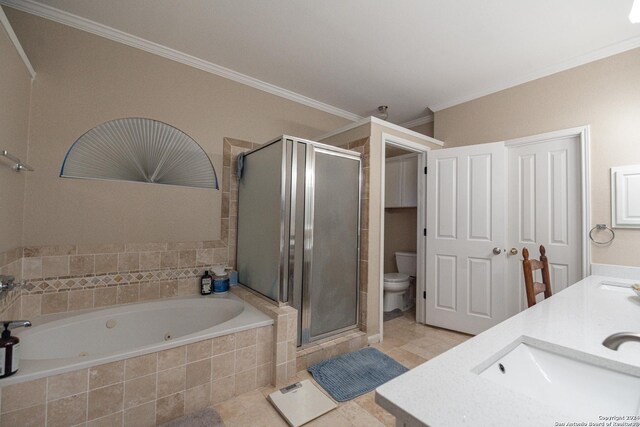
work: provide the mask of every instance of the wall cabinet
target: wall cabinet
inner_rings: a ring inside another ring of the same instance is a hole
[[[611,168],[612,222],[612,226],[618,228],[640,228],[640,165],[634,165],[630,166],[616,167]]]
[[[411,207],[417,207],[417,192],[418,170],[418,154],[409,154],[401,156],[393,157],[386,160],[385,177],[385,208]]]

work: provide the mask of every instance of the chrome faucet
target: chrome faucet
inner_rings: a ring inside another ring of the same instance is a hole
[[[640,333],[624,332],[610,335],[604,340],[602,344],[606,347],[612,350],[618,350],[621,344],[628,342],[640,342]]]
[[[0,275],[0,294],[12,290],[16,285],[14,276],[2,275]]]

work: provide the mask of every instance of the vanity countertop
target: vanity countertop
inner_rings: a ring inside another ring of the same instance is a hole
[[[573,422],[598,422],[597,417],[579,417],[560,402],[552,407],[479,376],[478,372],[524,340],[560,354],[565,353],[578,360],[597,360],[599,365],[625,371],[640,377],[640,343],[626,342],[616,352],[601,345],[606,336],[619,332],[640,332],[640,300],[629,288],[602,287],[601,282],[609,282],[630,284],[639,281],[592,275],[549,298],[495,326],[378,388],[375,401],[409,426],[429,425],[433,427],[462,425],[471,426],[556,426]],[[601,414],[606,416],[631,414]]]

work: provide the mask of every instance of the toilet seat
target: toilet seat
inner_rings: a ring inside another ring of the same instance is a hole
[[[388,273],[384,275],[384,290],[390,292],[401,292],[405,291],[409,288],[410,284],[410,276],[406,274],[400,273]]]

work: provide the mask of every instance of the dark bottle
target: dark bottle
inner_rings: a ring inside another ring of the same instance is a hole
[[[21,320],[19,321],[6,321],[2,322],[4,326],[0,340],[0,378],[4,378],[14,374],[19,370],[19,350],[20,346],[18,337],[11,336],[10,328],[23,327],[28,327],[32,325],[29,321]]]
[[[210,276],[208,271],[205,271],[204,275],[202,276],[200,281],[201,289],[201,295],[210,295],[212,292],[212,277]]]

